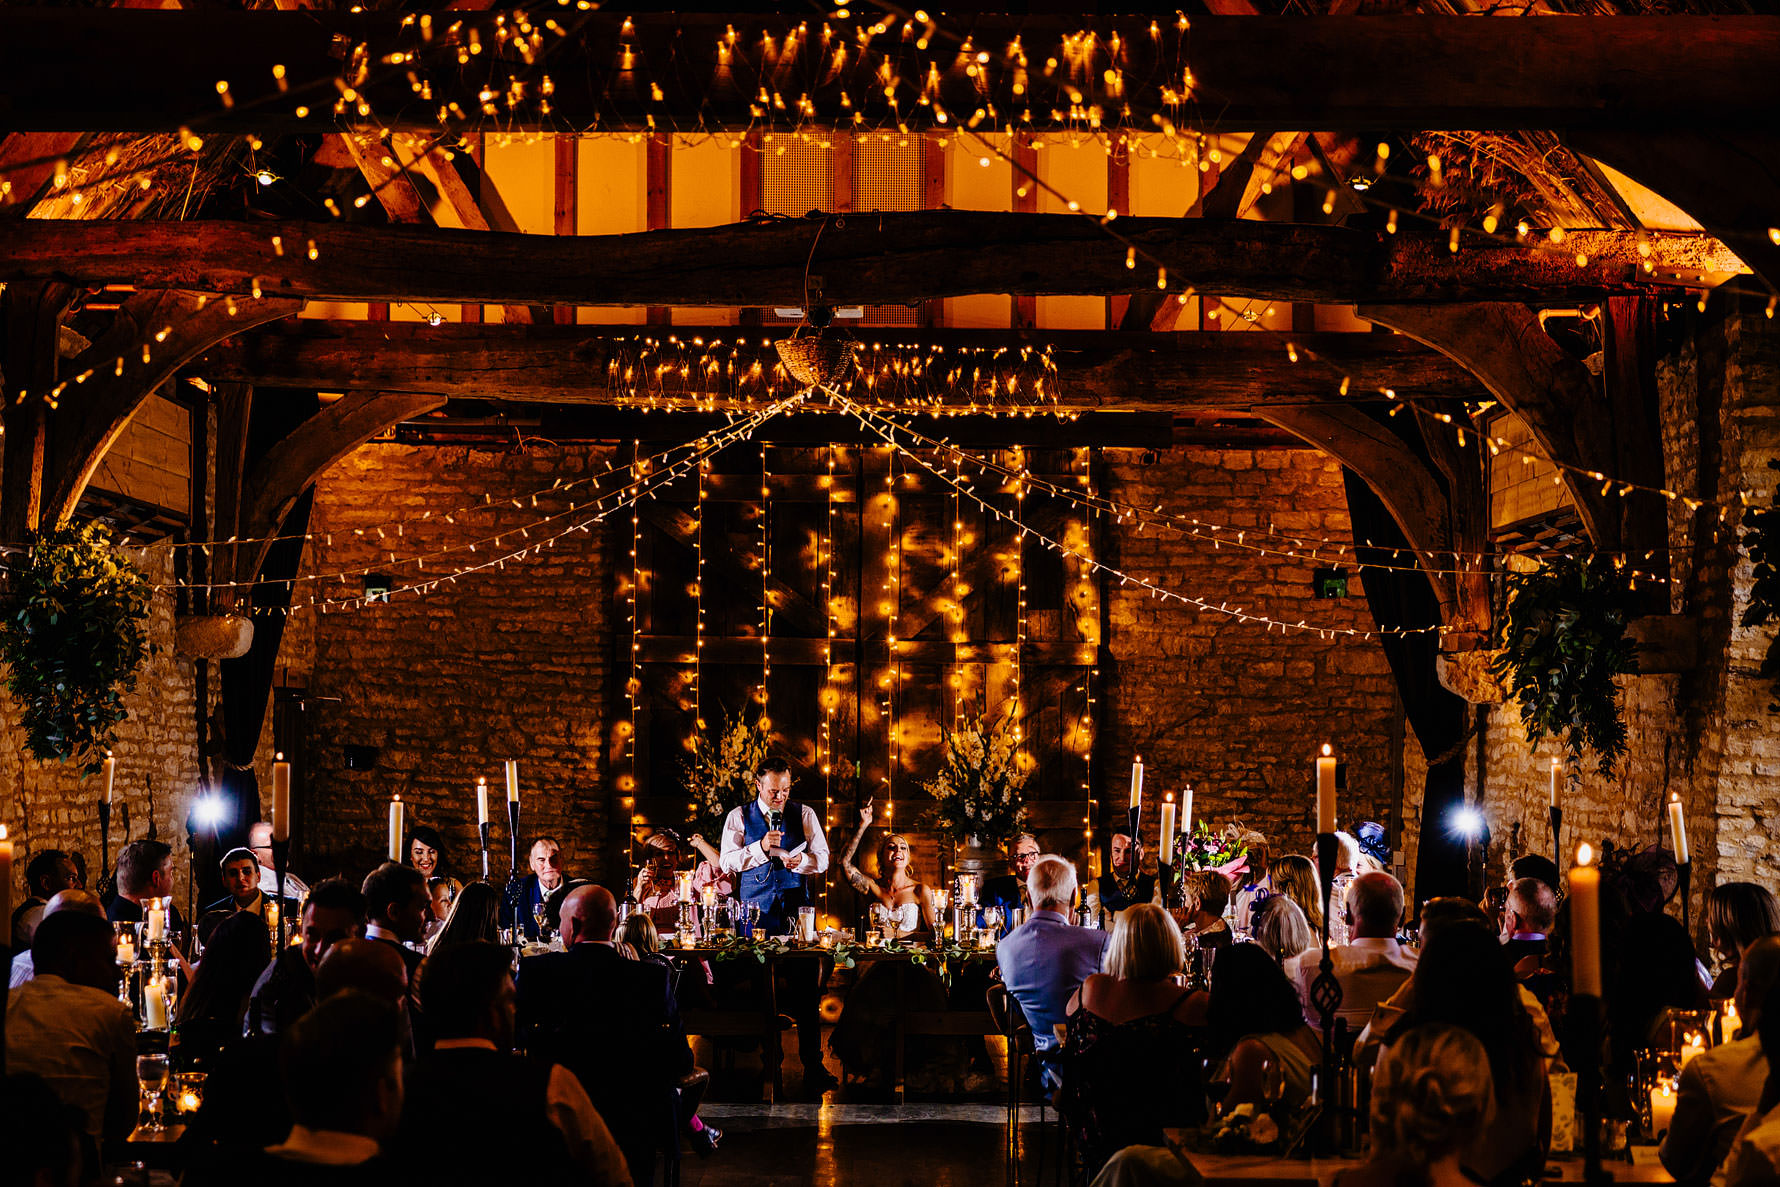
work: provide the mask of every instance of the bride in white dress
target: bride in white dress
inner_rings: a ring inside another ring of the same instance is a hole
[[[842,870],[849,883],[873,908],[874,921],[885,913],[894,915],[896,923],[896,938],[904,939],[918,931],[933,931],[938,919],[931,889],[914,877],[911,865],[911,850],[908,840],[900,834],[886,834],[880,846],[880,883],[853,864],[853,859],[874,818],[873,801],[868,799],[859,811],[860,826],[841,858]]]

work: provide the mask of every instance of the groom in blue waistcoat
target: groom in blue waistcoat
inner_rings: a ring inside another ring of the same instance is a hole
[[[756,799],[729,812],[723,828],[720,868],[736,879],[739,899],[760,909],[759,935],[782,935],[795,927],[798,908],[815,902],[806,880],[826,872],[831,857],[817,810],[789,799],[793,781],[789,764],[781,757],[767,757],[755,771]],[[806,1094],[816,1094],[835,1081],[822,1066],[818,985],[804,984],[807,966],[822,967],[822,962],[791,962],[784,1000],[797,1025]]]

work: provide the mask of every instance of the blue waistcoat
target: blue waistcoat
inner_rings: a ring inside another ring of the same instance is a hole
[[[763,914],[778,914],[772,910],[781,897],[792,892],[801,892],[804,886],[804,876],[785,868],[781,862],[770,861],[744,871],[740,874],[739,895],[742,901],[760,906]],[[794,801],[787,801],[780,827],[783,833],[782,848],[790,850],[805,842],[802,806]],[[744,843],[750,845],[762,839],[770,829],[756,798],[743,807]]]

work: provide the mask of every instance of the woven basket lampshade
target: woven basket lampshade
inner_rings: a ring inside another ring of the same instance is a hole
[[[814,336],[777,340],[775,346],[782,362],[795,380],[805,387],[829,387],[843,381],[853,368],[852,344],[845,339]]]
[[[179,617],[175,633],[175,651],[180,657],[216,659],[236,658],[246,654],[252,643],[255,626],[249,617],[236,614],[222,615],[193,615]]]

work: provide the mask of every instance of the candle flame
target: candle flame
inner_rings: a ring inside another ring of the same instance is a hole
[[[1672,791],[1670,803],[1679,803],[1679,798],[1678,793],[1673,793]]]
[[[1561,767],[1561,759],[1554,756],[1551,760],[1551,766],[1554,771]]]
[[[1332,756],[1332,746],[1328,743],[1323,743],[1321,749],[1321,754],[1326,757]]]
[[[400,803],[400,795],[396,795],[392,797],[392,802]]]
[[[275,753],[275,762],[284,762],[284,753],[280,751]]]
[[[1171,803],[1173,800],[1173,793],[1165,793],[1165,801]]]
[[[4,841],[7,837],[7,830],[5,824],[0,824],[0,841]]]
[[[1585,842],[1578,847],[1576,854],[1577,864],[1580,866],[1587,866],[1591,864],[1593,859],[1593,851],[1591,846]]]
[[[1140,754],[1134,756],[1134,762],[1138,765],[1142,765],[1142,759]]]

